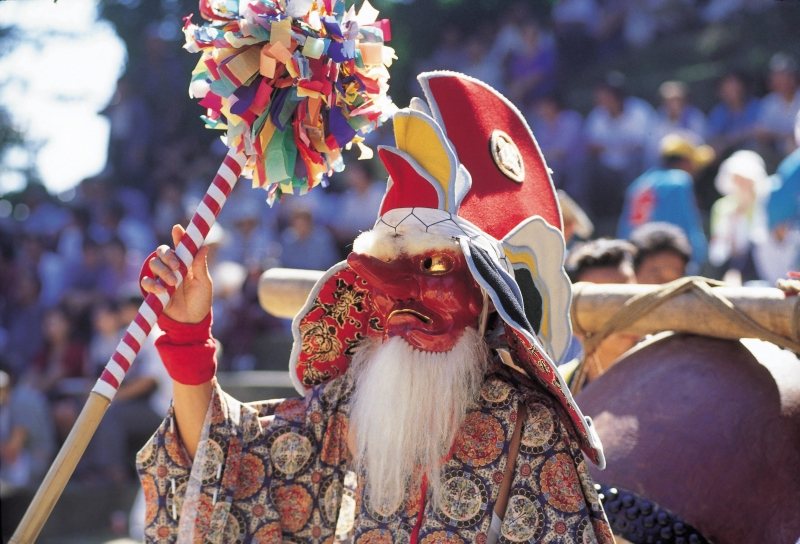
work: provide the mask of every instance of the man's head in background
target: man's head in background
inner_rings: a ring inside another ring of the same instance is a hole
[[[637,283],[634,271],[634,257],[637,249],[629,242],[622,240],[599,239],[576,245],[566,258],[565,268],[573,284],[580,281],[600,284],[619,283],[627,284]]]
[[[692,249],[687,237],[681,228],[665,222],[655,222],[643,225],[634,230],[630,236],[630,242],[636,247],[636,254],[633,262],[637,283],[644,284],[663,284],[685,276],[687,265],[691,258]]]
[[[622,240],[598,239],[578,245],[568,254],[565,265],[566,271],[573,283],[580,281],[601,284],[633,284],[637,283],[633,265],[637,249],[629,242]],[[595,379],[613,364],[621,356],[638,343],[639,337],[628,333],[614,333],[605,338],[588,360],[587,382]]]
[[[679,169],[685,171],[694,177],[698,172],[713,162],[715,155],[714,149],[707,145],[701,145],[682,135],[672,133],[663,137],[659,144],[659,151],[663,167],[667,169]]]
[[[678,81],[665,81],[659,88],[659,94],[663,105],[668,114],[670,119],[675,120],[679,120],[688,103],[688,88],[685,83]]]
[[[347,167],[344,171],[344,176],[347,188],[354,191],[358,194],[365,194],[369,189],[372,182],[372,173],[368,162],[364,161],[350,161]]]
[[[770,59],[769,66],[769,79],[768,83],[771,90],[790,100],[796,91],[798,86],[797,77],[797,63],[793,58],[783,53],[777,53]]]

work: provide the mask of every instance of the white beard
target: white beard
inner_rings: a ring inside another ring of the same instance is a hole
[[[424,470],[435,501],[439,494],[441,464],[452,446],[457,431],[471,404],[477,401],[488,363],[488,348],[475,329],[468,328],[450,351],[442,353],[418,351],[399,336],[384,342],[369,339],[354,356],[355,388],[351,405],[351,418],[356,434],[355,464],[359,473],[367,475],[367,486],[371,504],[380,510],[392,511],[398,507],[417,469]]]

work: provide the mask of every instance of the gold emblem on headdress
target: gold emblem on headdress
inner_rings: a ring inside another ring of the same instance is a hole
[[[500,130],[495,130],[491,133],[490,140],[490,149],[493,160],[502,173],[510,179],[518,183],[523,182],[525,177],[524,164],[520,152],[515,144],[508,134]]]

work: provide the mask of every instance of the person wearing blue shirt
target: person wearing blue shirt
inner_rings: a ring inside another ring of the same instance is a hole
[[[707,131],[706,138],[720,155],[726,150],[735,149],[750,148],[754,146],[755,127],[759,117],[759,102],[756,98],[748,96],[744,79],[741,75],[732,72],[725,75],[718,84],[718,92],[721,102],[714,106],[707,117]]]
[[[796,113],[794,121],[794,137],[797,148],[783,159],[776,170],[774,188],[767,205],[768,222],[771,229],[783,224],[796,223],[800,220],[800,112]]]
[[[694,273],[707,259],[707,240],[703,230],[701,216],[695,199],[693,175],[712,161],[715,153],[709,146],[696,146],[679,136],[672,134],[664,137],[661,142],[660,149],[663,167],[648,170],[636,179],[627,190],[622,213],[618,224],[617,237],[621,239],[627,239],[635,228],[650,222],[666,222],[680,227],[686,234],[692,246],[692,262],[690,267]]]
[[[767,219],[770,236],[768,242],[757,254],[758,259],[765,269],[770,266],[779,268],[786,263],[779,264],[775,262],[777,254],[785,261],[792,261],[787,265],[796,271],[800,266],[800,248],[796,247],[800,238],[800,147],[799,147],[783,159],[773,177],[775,187],[771,194],[767,204]],[[800,111],[795,118],[795,141],[800,146]],[[786,270],[779,270],[777,274],[772,274],[771,280],[784,275]]]

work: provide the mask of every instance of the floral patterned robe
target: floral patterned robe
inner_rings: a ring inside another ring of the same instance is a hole
[[[397,505],[374,505],[348,469],[347,427],[353,380],[349,372],[313,389],[306,398],[242,404],[215,387],[195,461],[189,459],[176,434],[173,411],[137,456],[137,465],[147,501],[146,542],[251,543],[310,543],[343,541],[364,544],[410,543],[415,530],[419,544],[485,543],[506,465],[520,401],[528,408],[499,542],[610,543],[614,541],[567,414],[541,387],[496,361],[489,370],[478,402],[470,408],[442,471],[442,493],[437,507],[420,479],[408,490],[404,501]]]

